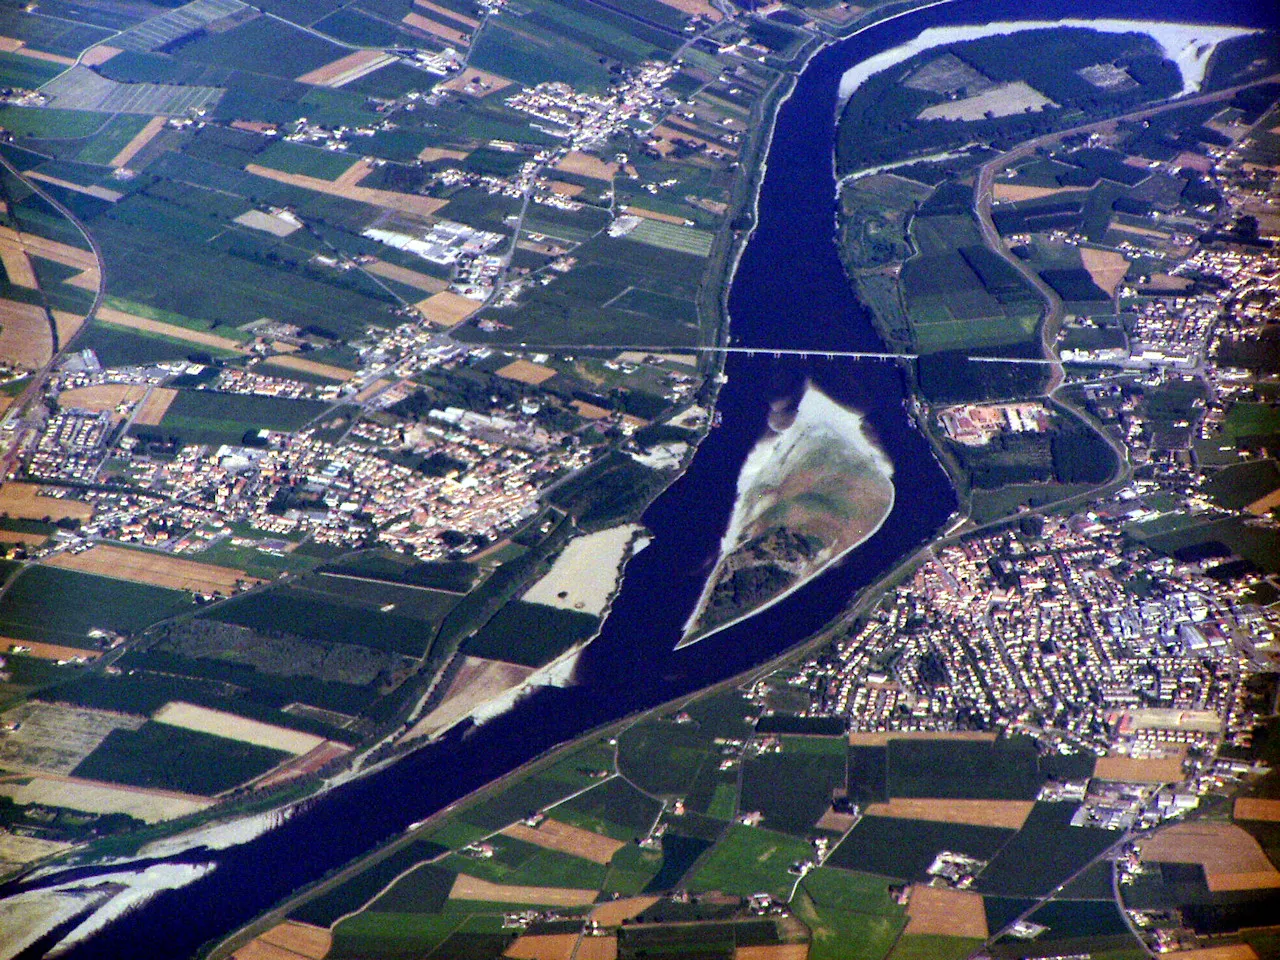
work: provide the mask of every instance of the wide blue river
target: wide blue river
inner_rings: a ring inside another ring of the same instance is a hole
[[[219,864],[208,876],[180,890],[162,894],[65,956],[76,958],[187,958],[296,890],[402,832],[407,826],[558,744],[614,719],[713,683],[762,662],[808,637],[839,613],[861,589],[937,532],[956,505],[950,484],[904,410],[904,383],[895,363],[882,361],[780,360],[733,355],[720,398],[722,425],[710,433],[686,474],[653,504],[643,519],[654,535],[653,543],[628,564],[624,584],[600,636],[582,655],[575,687],[539,691],[496,720],[429,746],[374,774],[329,792],[269,833],[235,848],[176,859]],[[835,201],[832,160],[837,85],[843,70],[932,26],[1007,20],[1094,16],[1252,24],[1269,15],[1256,0],[1215,3],[1178,0],[957,0],[888,21],[823,51],[812,60],[778,115],[759,201],[759,224],[739,264],[729,300],[734,345],[871,351],[882,348],[865,311],[850,292],[834,247]],[[762,614],[677,653],[672,650],[712,563],[731,508],[739,466],[763,430],[769,399],[794,390],[808,376],[835,399],[861,410],[895,467],[896,505],[880,531],[838,566]]]

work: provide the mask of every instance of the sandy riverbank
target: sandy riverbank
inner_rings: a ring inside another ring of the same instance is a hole
[[[845,101],[870,77],[930,49],[960,42],[1039,29],[1062,27],[1085,28],[1107,33],[1145,33],[1160,45],[1166,56],[1178,65],[1183,81],[1182,95],[1199,92],[1209,59],[1217,44],[1227,39],[1256,32],[1248,28],[1105,18],[1092,20],[1076,19],[1006,22],[968,26],[929,28],[910,41],[862,61],[844,73],[839,86],[839,100]]]

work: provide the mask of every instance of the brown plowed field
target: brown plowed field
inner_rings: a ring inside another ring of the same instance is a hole
[[[532,844],[583,858],[601,864],[608,864],[616,852],[627,844],[623,842],[549,818],[535,829],[521,823],[515,824],[501,831],[506,835]]]
[[[669,223],[679,225],[684,225],[684,218],[669,214],[652,211],[644,208],[632,206],[623,206],[622,211],[628,214],[660,222]]]
[[[258,938],[286,949],[311,960],[322,960],[331,947],[333,937],[329,930],[294,921],[288,921],[272,928]]]
[[[435,36],[448,43],[466,47],[470,42],[470,35],[435,21],[418,13],[411,12],[402,17],[402,23],[410,27]]]
[[[604,927],[620,926],[624,920],[631,919],[658,902],[660,898],[655,896],[625,898],[604,903],[596,907],[591,914],[591,918]]]
[[[561,934],[525,935],[518,938],[508,947],[502,956],[516,960],[572,960],[575,947],[579,939],[579,934],[569,933]]]
[[[520,358],[495,371],[496,375],[519,382],[535,386],[539,385],[555,376],[557,371],[553,369]]]
[[[912,887],[907,909],[909,920],[903,934],[930,934],[969,937],[986,940],[988,931],[982,896],[975,892],[931,887],[918,884]]]
[[[166,123],[166,117],[153,117],[147,123],[117,154],[110,162],[110,165],[117,168],[124,167],[163,129]]]
[[[465,24],[474,29],[479,27],[479,21],[456,11],[436,4],[427,0],[414,0],[414,5],[445,16],[449,19]]]
[[[475,900],[497,903],[511,903],[552,906],[582,906],[591,904],[597,896],[596,889],[580,889],[496,884],[463,874],[459,874],[450,893],[450,899]]]
[[[327,86],[349,73],[362,70],[381,60],[388,60],[388,55],[380,50],[359,50],[306,73],[296,78],[296,82],[313,85]]]
[[[246,172],[268,179],[325,194],[344,198],[391,210],[407,211],[422,216],[431,216],[447,204],[446,200],[416,195],[356,186],[348,178],[355,175],[349,170],[335,181],[280,171],[254,164],[250,164],[245,167]],[[367,167],[360,161],[354,167],[360,171],[359,180],[367,173]]]
[[[240,581],[255,583],[262,581],[234,568],[220,567],[167,555],[104,545],[95,545],[87,551],[78,554],[60,553],[44,561],[51,566],[164,587],[199,592],[232,592]]]
[[[1113,296],[1128,270],[1129,263],[1120,252],[1081,247],[1080,251],[1083,265],[1097,286]]]
[[[0,512],[15,518],[43,520],[46,516],[53,520],[70,518],[89,520],[94,512],[92,505],[81,501],[65,498],[38,496],[39,485],[9,482],[0,486]]]
[[[1248,944],[1236,944],[1227,946],[1204,948],[1173,952],[1165,955],[1176,960],[1258,960],[1258,954]]]
[[[53,348],[53,331],[44,309],[35,305],[0,298],[0,359],[15,367],[36,370],[48,363],[52,356]]]
[[[340,382],[344,382],[348,380],[354,375],[354,371],[324,363],[294,356],[275,355],[264,361],[269,365],[317,375]]]
[[[101,651],[59,645],[5,637],[0,637],[0,649],[7,651],[13,650],[16,645],[26,648],[25,653],[35,658],[55,661],[70,659],[78,656],[91,660],[101,656]]]
[[[417,289],[429,294],[438,293],[447,289],[448,281],[380,260],[375,261],[364,265],[364,269],[371,273]]]
[[[100,44],[85,51],[81,56],[81,64],[88,67],[98,66],[106,62],[123,51],[119,48],[104,44]]]
[[[85,321],[86,317],[81,314],[58,310],[51,310],[54,320],[60,346],[65,346],[78,331]]]
[[[190,329],[185,327],[131,314],[111,307],[101,306],[97,313],[97,319],[111,324],[161,335],[171,338],[227,351],[244,352],[244,346],[237,341],[210,333]]]
[[[575,175],[606,181],[611,181],[618,168],[616,163],[604,161],[592,155],[577,151],[572,151],[556,164],[555,168]]]
[[[1238,820],[1280,821],[1280,800],[1241,797],[1235,800],[1233,814],[1234,818]]]
[[[866,808],[866,815],[1014,829],[1020,829],[1034,805],[1032,801],[942,799],[920,798],[893,798],[887,803],[873,803]]]
[[[453,292],[445,290],[419,301],[415,306],[424,316],[429,321],[445,327],[453,327],[467,319],[479,309],[481,304]]]
[[[1198,863],[1204,867],[1209,889],[1213,892],[1236,890],[1280,888],[1280,873],[1269,861],[1257,840],[1237,825],[1217,822],[1185,822],[1165,827],[1141,844],[1141,857],[1144,862]]]
[[[30,253],[82,270],[96,269],[98,265],[96,258],[91,250],[86,250],[45,238],[35,234],[20,234],[11,228],[0,226],[0,241],[18,242]]]
[[[147,426],[158,426],[163,419],[169,407],[179,391],[171,388],[158,387],[153,389],[140,408],[136,413],[134,419],[135,424]]]
[[[707,0],[659,0],[661,3],[689,14],[703,16],[713,21],[719,21],[724,15]]]
[[[59,405],[63,408],[77,408],[97,412],[115,413],[116,407],[123,403],[136,403],[146,396],[148,387],[141,384],[101,384],[64,391],[59,396]]]
[[[609,937],[583,937],[574,960],[616,960],[618,954],[617,939],[614,935]]]
[[[478,96],[486,96],[512,85],[513,81],[499,75],[480,70],[473,67],[468,67],[452,78],[438,85],[438,89]]]
[[[28,256],[19,243],[7,239],[0,243],[0,261],[11,284],[29,289],[38,289],[38,283]]]
[[[908,732],[853,732],[849,734],[849,746],[885,746],[891,740],[939,740],[993,742],[997,739],[995,733],[974,731],[934,732],[928,731],[912,731]]]
[[[1093,775],[1095,779],[1128,782],[1153,783],[1170,783],[1179,782],[1182,778],[1183,752],[1173,756],[1158,758],[1135,758],[1119,755],[1104,757],[1097,761]]]
[[[417,159],[427,162],[431,162],[443,159],[448,159],[463,160],[470,154],[466,151],[436,147],[424,147],[417,156]]]
[[[737,947],[734,954],[734,960],[805,960],[808,956],[808,944],[780,944]]]

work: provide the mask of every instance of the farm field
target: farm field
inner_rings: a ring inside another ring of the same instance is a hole
[[[54,521],[65,519],[89,520],[93,513],[93,508],[91,504],[65,496],[46,496],[39,485],[9,481],[0,486],[0,511],[13,518],[40,520],[49,519]]]
[[[246,434],[260,430],[291,432],[302,427],[325,411],[328,405],[318,401],[285,399],[204,391],[180,390],[167,407],[157,429],[167,434],[178,434],[185,443],[220,444],[240,444]]]
[[[159,620],[192,609],[192,604],[188,593],[144,584],[137,584],[49,566],[28,567],[14,582],[0,600],[0,635],[89,649],[97,646],[90,634],[96,630],[132,634]]]
[[[181,702],[170,702],[153,714],[152,721],[184,729],[208,734],[294,755],[303,755],[322,745],[325,741],[319,737],[255,721],[220,711]]]
[[[260,582],[239,570],[214,566],[169,555],[103,545],[96,545],[83,553],[59,553],[48,561],[51,566],[169,588],[201,593],[232,593],[239,587]]]

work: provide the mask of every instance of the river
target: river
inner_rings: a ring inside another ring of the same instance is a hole
[[[904,383],[895,362],[729,356],[719,404],[723,424],[709,434],[686,473],[644,514],[654,542],[633,559],[600,637],[582,654],[574,687],[539,690],[501,717],[466,732],[459,730],[376,773],[336,788],[304,807],[281,826],[238,846],[210,853],[191,851],[174,859],[193,863],[215,861],[218,868],[180,890],[165,892],[65,955],[74,958],[187,958],[300,888],[399,834],[409,825],[543,752],[593,727],[721,680],[770,658],[811,635],[846,607],[857,592],[938,531],[956,504],[949,482],[904,409]],[[1267,16],[1253,0],[1209,4],[1160,0],[1044,0],[1032,6],[1021,0],[955,0],[876,25],[815,55],[779,112],[758,202],[759,224],[741,258],[729,298],[733,344],[828,350],[880,350],[882,345],[844,278],[834,242],[835,194],[832,158],[837,87],[845,69],[930,27],[986,21],[1098,16],[1252,24]],[[894,463],[896,505],[879,532],[833,568],[777,605],[682,651],[672,650],[716,555],[732,505],[739,466],[764,429],[769,399],[797,389],[809,377],[835,400],[860,410]]]

